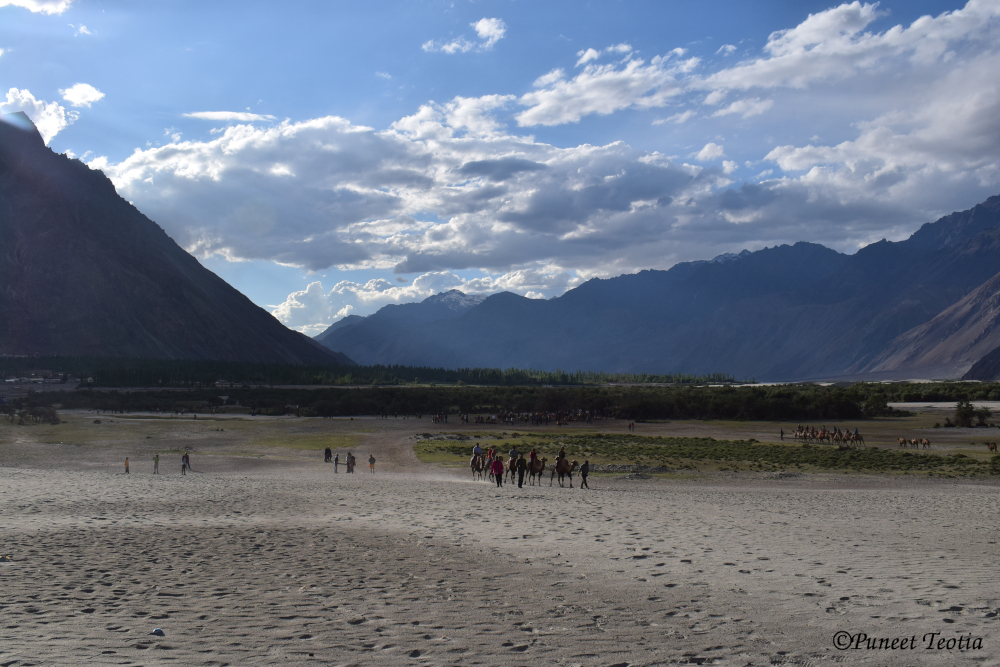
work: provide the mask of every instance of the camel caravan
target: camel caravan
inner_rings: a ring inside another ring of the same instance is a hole
[[[491,447],[484,451],[476,443],[470,463],[473,480],[488,480],[500,487],[506,482],[512,483],[516,480],[520,488],[526,476],[530,485],[541,485],[544,473],[548,471],[550,475],[550,487],[558,476],[559,486],[564,486],[564,480],[568,481],[569,487],[573,487],[572,476],[578,465],[577,461],[568,461],[564,449],[561,449],[553,464],[549,466],[547,457],[539,457],[533,448],[526,457],[514,447],[510,451],[506,460],[500,452]],[[589,466],[585,464],[580,473],[585,477]]]
[[[827,430],[825,426],[818,430],[814,427],[804,427],[801,425],[790,435],[795,439],[799,439],[805,442],[825,442],[831,444],[836,444],[844,446],[865,448],[865,443],[864,438],[856,429],[854,433],[848,431],[843,431],[836,427],[832,430]]]
[[[903,449],[909,448],[914,449],[920,448],[927,449],[931,449],[931,442],[926,438],[919,440],[912,438],[908,439],[902,437],[898,439],[898,448]]]

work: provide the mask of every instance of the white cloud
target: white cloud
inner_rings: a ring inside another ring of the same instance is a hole
[[[557,68],[539,77],[533,82],[533,86],[537,88],[542,87],[547,87],[556,82],[563,80],[565,77],[565,73],[561,68]]]
[[[613,64],[603,65],[587,64],[581,72],[570,80],[560,79],[541,84],[540,89],[523,95],[518,103],[529,108],[516,115],[519,126],[554,125],[577,121],[590,114],[606,115],[625,108],[647,108],[663,106],[684,91],[677,77],[697,65],[697,58],[684,61],[675,60],[669,53],[666,57],[657,56],[648,64],[642,59],[629,59],[620,66]]]
[[[271,121],[275,120],[275,116],[255,114],[250,112],[215,111],[213,112],[203,112],[185,113],[182,117],[192,118],[220,122],[244,122]]]
[[[477,46],[477,44],[461,37],[449,42],[439,43],[432,40],[425,42],[422,46],[422,50],[429,52],[437,51],[449,54],[469,52]]]
[[[26,89],[9,88],[5,101],[0,101],[0,113],[25,112],[35,125],[46,144],[62,130],[77,119],[77,113],[72,111],[68,112],[56,102],[47,102],[37,99]]]
[[[701,94],[707,95],[704,104],[718,105],[730,91],[804,90],[820,84],[856,84],[857,75],[869,76],[903,90],[908,82],[899,74],[909,68],[913,71],[957,58],[997,41],[1000,4],[992,0],[970,0],[964,8],[932,17],[924,16],[907,27],[897,26],[880,33],[863,32],[880,15],[875,4],[849,3],[814,14],[795,27],[771,33],[760,57],[711,72],[700,72],[701,62],[696,58],[679,60],[685,50],[677,49],[647,62],[630,56],[620,63],[600,66],[593,62],[602,54],[592,48],[578,53],[577,65],[586,65],[585,70],[571,80],[553,80],[521,98],[520,103],[528,108],[517,116],[520,126],[549,125],[576,122],[589,114],[606,114],[623,109],[660,107]],[[718,112],[752,116],[768,110],[772,101],[753,98],[754,102],[736,102],[734,110]],[[731,45],[724,45],[719,51],[729,54]]]
[[[671,202],[709,191],[714,176],[654,154],[645,154],[620,143],[561,149],[504,133],[487,112],[510,101],[501,95],[484,98],[459,98],[445,105],[427,106],[381,133],[332,117],[260,127],[243,124],[229,127],[210,141],[188,141],[137,151],[117,165],[98,160],[123,195],[160,224],[185,247],[201,256],[216,254],[233,259],[267,259],[315,270],[336,266],[344,268],[397,268],[403,274],[483,267],[505,273],[556,256],[574,256],[583,264],[646,233],[638,231],[662,218]]]
[[[591,48],[577,52],[578,58],[575,66],[580,66],[596,59],[600,58],[602,54],[606,54],[619,55],[631,53],[633,50],[632,46],[626,43],[606,47],[602,52]],[[683,54],[683,49],[678,50]]]
[[[377,77],[383,78],[387,80],[391,79],[392,77],[388,72],[382,71],[376,71],[375,73]]]
[[[73,24],[69,24],[69,27],[74,28],[76,32],[75,34],[78,35],[84,34],[89,35],[93,34],[86,26],[81,24],[82,25],[77,26]]]
[[[498,18],[483,18],[471,25],[475,30],[480,39],[484,41],[480,48],[487,49],[491,48],[494,44],[505,36],[506,28],[505,22]]]
[[[722,146],[710,141],[699,151],[690,155],[699,161],[710,161],[725,156],[724,147]]]
[[[78,107],[85,107],[89,108],[93,103],[98,101],[105,97],[105,94],[89,84],[81,83],[77,83],[66,89],[60,89],[59,92],[65,101],[69,102],[71,106]]]
[[[272,315],[287,326],[300,331],[309,335],[315,335],[319,333],[337,318],[325,294],[321,282],[316,281],[309,284],[305,290],[294,292],[288,295],[285,302],[273,308]]]
[[[762,100],[757,98],[738,100],[732,103],[728,107],[719,110],[711,115],[717,117],[734,114],[740,114],[743,118],[747,118],[762,114],[773,106],[773,100],[769,99]]]
[[[723,162],[723,172],[728,175],[734,172],[738,167],[737,163],[733,161],[725,160]]]
[[[729,44],[725,44],[716,51],[716,55],[721,54],[727,56],[731,54],[738,48],[734,45]]]
[[[13,6],[24,8],[35,13],[41,13],[51,15],[56,15],[64,13],[71,5],[74,0],[0,0],[0,7]]]
[[[686,110],[686,111],[675,114],[666,118],[657,119],[653,121],[652,125],[659,125],[667,123],[683,124],[688,120],[697,115],[695,111],[691,110]]]
[[[600,58],[601,53],[593,48],[589,48],[584,51],[583,50],[578,52],[579,59],[577,60],[576,65],[579,66],[591,61]]]
[[[506,32],[506,24],[500,18],[483,18],[471,24],[480,39],[480,42],[473,42],[462,36],[447,42],[441,42],[430,40],[421,45],[422,50],[429,52],[441,52],[449,54],[463,53],[475,50],[482,51],[491,49],[495,43],[504,37]]]

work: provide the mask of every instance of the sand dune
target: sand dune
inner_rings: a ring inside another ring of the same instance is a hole
[[[718,477],[692,482],[591,478],[592,491],[549,486],[499,489],[456,472],[419,463],[410,451],[411,425],[366,425],[370,433],[356,450],[360,462],[375,452],[377,473],[337,474],[312,451],[234,457],[200,444],[187,477],[161,462],[162,475],[153,477],[144,444],[133,446],[132,475],[122,474],[118,450],[18,441],[5,445],[0,472],[0,554],[11,554],[13,562],[0,562],[1,664],[221,664],[640,665],[996,664],[999,594],[994,576],[999,502],[996,485],[856,476]],[[982,650],[837,650],[831,638],[839,631],[891,638],[939,632],[942,637],[983,637]],[[330,429],[359,428],[359,424],[330,423]]]

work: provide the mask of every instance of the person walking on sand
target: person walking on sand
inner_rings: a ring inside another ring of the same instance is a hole
[[[159,456],[160,455],[156,454],[153,459],[154,465],[154,469],[153,474],[158,474]]]
[[[590,471],[589,460],[585,460],[584,464],[580,468],[581,481],[580,486],[581,489],[585,487],[589,489],[589,486],[587,482],[587,478]]]
[[[375,457],[371,454],[370,454],[368,462],[369,462],[369,465],[370,471],[374,475],[375,460],[376,462]]]
[[[130,470],[129,459],[126,455],[125,462],[125,470],[126,474],[130,474]]]
[[[516,462],[517,473],[518,477],[518,488],[523,488],[523,481],[525,473],[527,467],[527,463],[522,452]]]
[[[495,478],[498,488],[502,487],[503,475],[503,465],[502,458],[498,456],[493,461],[491,468],[491,472]]]
[[[182,475],[186,475],[187,463],[187,458],[186,454],[182,456],[182,464],[181,473]]]
[[[780,439],[782,442],[784,438],[784,434],[783,429],[780,429]]]
[[[339,454],[338,454],[334,456],[335,474],[338,472],[339,462]]]

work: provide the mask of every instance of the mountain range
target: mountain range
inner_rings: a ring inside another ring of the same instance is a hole
[[[345,318],[318,336],[317,340],[363,364],[377,363],[453,367],[497,367],[663,373],[723,373],[772,381],[829,378],[958,378],[1000,343],[1000,197],[993,197],[969,210],[955,213],[924,225],[905,241],[873,243],[850,255],[805,242],[679,264],[666,271],[649,270],[607,279],[593,279],[552,300],[529,299],[507,292],[476,299],[455,290],[431,297],[421,303],[387,306],[370,316]]]
[[[288,328],[206,268],[169,238],[166,232],[118,195],[112,183],[103,173],[46,147],[40,134],[23,112],[0,117],[0,296],[0,355],[50,355],[171,359],[202,359],[301,364],[354,363],[349,359]]]
[[[169,359],[209,359],[279,363],[391,364],[440,367],[490,367],[698,374],[718,372],[773,381],[830,378],[1000,378],[1000,196],[926,224],[905,241],[873,243],[850,255],[806,242],[738,253],[605,279],[592,279],[554,299],[530,299],[506,292],[485,296],[451,290],[416,303],[386,306],[368,317],[346,316],[313,340],[289,329],[200,264],[117,192],[108,177],[79,161],[50,151],[25,114],[0,117],[0,316],[0,353]]]

